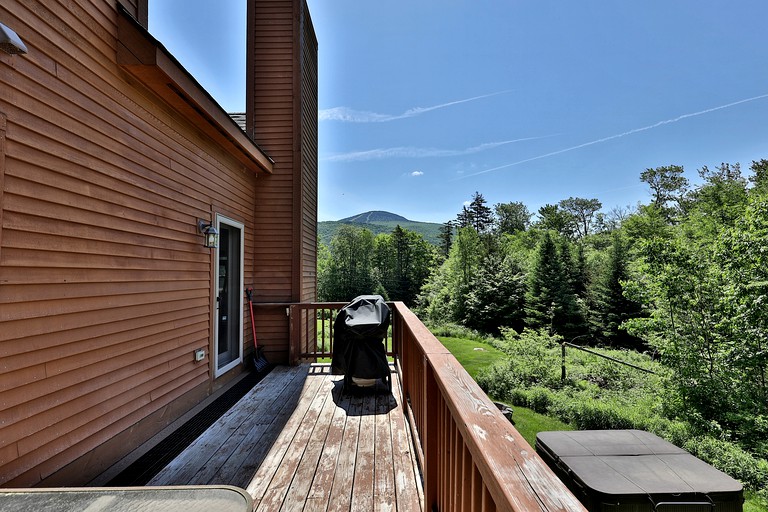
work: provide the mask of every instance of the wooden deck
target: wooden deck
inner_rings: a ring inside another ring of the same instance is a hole
[[[256,510],[272,511],[285,510],[352,510],[356,511],[383,510],[411,511],[422,510],[423,492],[408,424],[402,408],[398,378],[394,373],[392,394],[384,392],[359,397],[342,395],[342,377],[331,375],[327,364],[276,368],[153,479],[151,485],[227,484],[245,488],[253,496]]]

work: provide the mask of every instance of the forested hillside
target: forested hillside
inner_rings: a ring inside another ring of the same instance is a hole
[[[324,221],[318,222],[318,235],[322,244],[329,246],[333,237],[343,225],[367,228],[374,235],[391,232],[397,226],[419,234],[428,242],[434,245],[439,245],[440,224],[408,220],[404,217],[388,212],[373,211],[363,213],[337,221]]]

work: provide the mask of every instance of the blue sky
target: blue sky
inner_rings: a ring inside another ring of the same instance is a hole
[[[522,200],[534,213],[540,206],[573,196],[600,199],[604,210],[649,201],[649,192],[638,177],[645,168],[680,164],[694,183],[699,167],[740,162],[745,170],[753,159],[768,158],[768,44],[764,41],[768,4],[763,0],[584,0],[577,2],[558,0],[418,1],[308,0],[319,43],[319,220],[335,220],[370,210],[387,210],[417,221],[442,222],[452,219],[477,190],[491,204]],[[228,111],[244,111],[245,0],[150,0],[150,30]],[[199,37],[203,33],[215,34],[217,39]]]

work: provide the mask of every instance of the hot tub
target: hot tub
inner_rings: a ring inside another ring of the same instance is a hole
[[[536,449],[539,454],[589,511],[634,512],[656,511],[663,512],[741,512],[743,507],[743,489],[740,483],[685,451],[650,433],[638,430],[593,430],[589,431],[571,431],[539,432],[536,441]]]

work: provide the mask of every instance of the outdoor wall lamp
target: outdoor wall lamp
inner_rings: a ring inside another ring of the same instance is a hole
[[[19,37],[13,30],[1,23],[0,24],[0,50],[12,55],[17,54],[26,54],[28,51],[25,45]]]
[[[210,223],[204,220],[198,220],[198,230],[205,236],[204,243],[204,247],[209,248],[217,248],[219,243],[219,233],[217,229]]]

